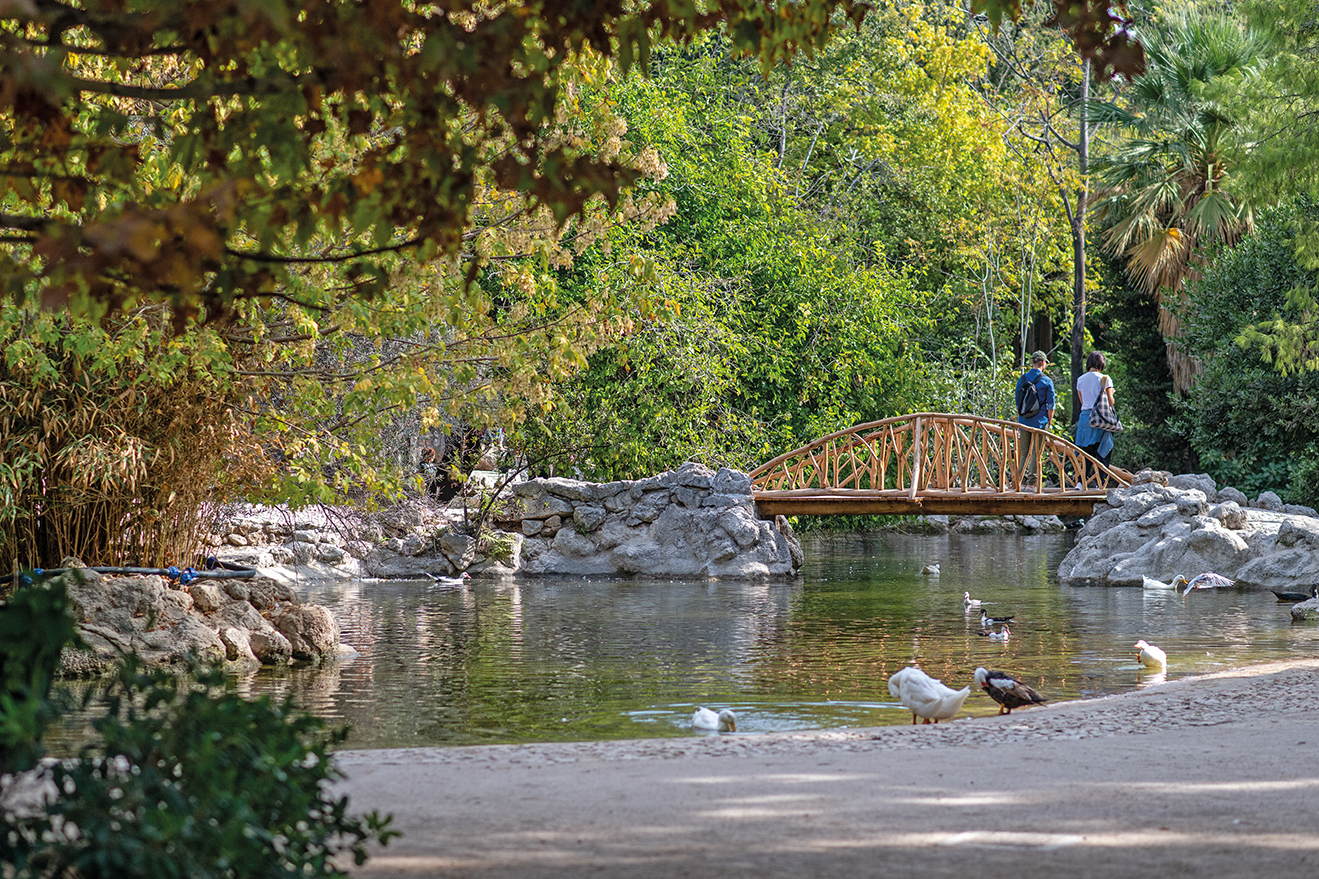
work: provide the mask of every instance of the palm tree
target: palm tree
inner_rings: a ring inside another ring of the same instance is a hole
[[[1250,208],[1233,188],[1233,180],[1222,152],[1234,123],[1219,105],[1203,97],[1203,85],[1226,74],[1253,75],[1267,49],[1267,38],[1226,14],[1187,12],[1166,17],[1144,38],[1148,68],[1117,101],[1094,102],[1094,120],[1119,128],[1124,136],[1113,153],[1096,159],[1094,165],[1098,186],[1094,208],[1096,220],[1106,227],[1103,242],[1116,253],[1125,256],[1128,273],[1159,302],[1159,328],[1168,342],[1168,359],[1177,392],[1187,392],[1199,367],[1176,349],[1180,329],[1174,310],[1167,307],[1169,293],[1180,299],[1183,282],[1192,275],[1203,246],[1218,242],[1233,244],[1253,226]]]

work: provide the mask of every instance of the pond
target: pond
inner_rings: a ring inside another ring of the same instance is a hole
[[[1272,594],[1222,590],[1180,595],[1129,588],[1064,588],[1054,574],[1073,536],[909,535],[808,536],[803,577],[793,584],[538,578],[498,583],[478,580],[466,590],[415,581],[306,584],[304,600],[329,605],[340,619],[344,639],[362,655],[327,668],[266,668],[238,679],[241,691],[293,695],[307,709],[353,729],[345,747],[373,748],[686,736],[695,706],[731,707],[738,713],[738,734],[911,723],[911,716],[887,693],[886,678],[912,661],[956,688],[971,683],[977,665],[1011,671],[1055,701],[1095,696],[1246,663],[1315,655],[1319,642],[1316,626],[1296,623]],[[1006,643],[979,636],[980,616],[963,611],[963,591],[985,601],[990,614],[1015,617]],[[1167,675],[1140,669],[1132,645],[1142,637],[1169,652]],[[995,714],[998,706],[974,688],[965,706],[969,714]],[[925,562],[941,565],[938,577],[918,573]]]

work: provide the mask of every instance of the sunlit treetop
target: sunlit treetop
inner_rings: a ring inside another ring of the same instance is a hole
[[[869,5],[857,0],[650,0],[526,0],[514,3],[462,0],[442,6],[404,0],[0,0],[0,275],[9,299],[124,307],[145,301],[168,301],[178,317],[223,318],[242,300],[280,296],[290,268],[310,264],[340,265],[342,296],[371,297],[389,282],[382,256],[402,252],[421,260],[462,259],[483,194],[494,189],[523,194],[523,211],[548,210],[560,223],[600,196],[612,205],[644,173],[632,164],[540,134],[559,108],[566,81],[584,56],[615,60],[623,71],[647,64],[653,44],[724,26],[735,51],[757,58],[763,69],[821,47],[833,29],[862,19]],[[1110,0],[1056,0],[1057,23],[1073,32],[1078,47],[1123,73],[1135,62]],[[972,7],[998,20],[1019,13],[1017,0],[973,0]],[[468,260],[472,279],[480,260]]]

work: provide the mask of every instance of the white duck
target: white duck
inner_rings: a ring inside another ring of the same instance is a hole
[[[1005,642],[1010,639],[1010,627],[1005,624],[997,631],[979,631],[975,634],[986,637],[992,641],[1000,641]]]
[[[725,708],[716,712],[706,707],[698,707],[692,717],[692,727],[696,729],[723,732],[736,732],[736,716],[732,710]]]
[[[1142,576],[1142,584],[1144,589],[1149,590],[1176,590],[1178,586],[1187,583],[1186,577],[1177,573],[1171,581],[1166,583],[1147,576]]]
[[[1150,668],[1166,668],[1167,662],[1167,653],[1156,646],[1149,644],[1142,638],[1134,646],[1137,650],[1137,658],[1142,666]]]
[[[464,571],[457,577],[440,576],[434,575],[429,575],[434,582],[439,585],[452,586],[461,586],[471,579],[471,575],[468,572]]]
[[[940,572],[938,564],[927,564],[922,567],[921,572],[922,574],[932,576],[938,576]]]
[[[977,608],[982,606],[982,600],[972,598],[967,591],[964,591],[964,607],[969,608]]]
[[[1235,586],[1235,581],[1214,572],[1205,572],[1191,579],[1186,585],[1183,595],[1189,594],[1191,590],[1222,588]]]
[[[970,692],[969,686],[959,690],[953,690],[915,667],[906,667],[888,678],[888,689],[913,715],[913,725],[919,715],[925,723],[936,722],[942,719],[950,719],[958,713]]]

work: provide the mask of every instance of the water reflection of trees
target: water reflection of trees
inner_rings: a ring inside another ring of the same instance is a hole
[[[347,640],[363,654],[332,669],[262,670],[251,682],[252,691],[291,692],[316,712],[359,729],[350,746],[384,746],[684,735],[683,707],[697,702],[817,705],[825,701],[889,702],[886,677],[912,661],[956,687],[968,684],[977,665],[1007,669],[1054,700],[1134,688],[1142,681],[1128,645],[1154,632],[1174,647],[1173,677],[1198,669],[1186,656],[1272,658],[1316,646],[1256,613],[1253,596],[1200,594],[1152,599],[1137,589],[1060,588],[1053,577],[1069,538],[961,535],[927,537],[886,534],[812,540],[802,582],[757,584],[540,579],[477,584],[469,590],[445,590],[426,583],[366,583],[307,596],[336,609]],[[992,600],[991,614],[1018,616],[1007,644],[978,637],[979,613],[964,613],[962,591]],[[967,702],[970,710],[993,714],[998,707],[983,698]],[[921,563],[940,562],[938,579],[918,574]],[[668,717],[648,724],[636,714],[652,709]]]

